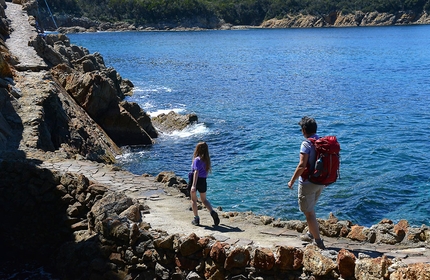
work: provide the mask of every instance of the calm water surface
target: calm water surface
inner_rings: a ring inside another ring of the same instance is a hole
[[[183,131],[160,135],[156,144],[150,147],[124,149],[124,155],[118,158],[118,164],[136,174],[148,173],[154,175],[168,169],[185,178],[190,167],[193,150],[199,139],[209,143],[214,171],[208,179],[208,197],[214,206],[220,206],[226,211],[250,211],[283,219],[304,219],[297,206],[297,182],[293,192],[286,186],[297,164],[302,136],[297,123],[303,115],[314,116],[318,122],[320,135],[336,134],[341,144],[341,180],[325,189],[316,209],[318,217],[327,218],[330,212],[342,219],[347,219],[359,224],[369,226],[386,217],[393,220],[406,219],[413,225],[430,224],[430,185],[428,148],[429,142],[427,135],[430,127],[430,26],[400,27],[250,30],[183,32],[136,32],[73,34],[69,36],[73,44],[84,46],[91,52],[100,52],[106,63],[135,84],[135,94],[127,100],[136,102],[149,113],[153,115],[172,110],[183,114],[196,112],[200,122]]]

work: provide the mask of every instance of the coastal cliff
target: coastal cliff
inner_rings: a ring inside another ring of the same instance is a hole
[[[60,150],[65,152],[69,157],[77,154],[87,159],[112,163],[120,151],[119,146],[130,145],[151,145],[158,132],[153,127],[149,116],[135,104],[124,101],[124,97],[132,92],[133,86],[131,82],[121,77],[114,69],[106,67],[102,57],[97,53],[91,54],[84,48],[70,44],[69,39],[62,34],[38,35],[34,26],[34,18],[27,16],[18,4],[7,3],[6,13],[20,21],[12,21],[8,28],[4,17],[3,50],[3,104],[1,112],[11,110],[15,112],[15,119],[3,122],[0,130],[2,134],[0,146],[7,148],[29,148],[52,152]],[[4,137],[7,135],[21,135],[16,137]]]
[[[34,25],[34,19],[21,9],[21,5],[0,0],[1,27],[0,54],[0,202],[2,222],[0,233],[1,246],[5,252],[1,258],[3,264],[13,259],[24,261],[37,261],[61,279],[342,279],[426,279],[430,278],[429,228],[424,225],[420,228],[411,228],[405,220],[395,223],[387,219],[369,229],[346,221],[338,221],[334,216],[319,221],[327,246],[331,249],[322,251],[312,245],[304,246],[295,235],[306,230],[306,223],[299,221],[281,221],[248,213],[220,212],[222,227],[191,228],[187,215],[182,214],[189,206],[184,180],[169,173],[162,173],[155,178],[130,174],[112,165],[121,145],[150,144],[157,134],[149,118],[137,105],[123,100],[132,89],[132,82],[122,78],[114,69],[105,67],[101,54],[91,54],[84,48],[72,45],[65,34],[38,36]],[[160,117],[158,124],[171,128],[171,123]],[[197,120],[194,115],[179,122]],[[202,210],[202,220],[210,215]]]
[[[317,28],[340,27],[359,27],[382,26],[430,24],[430,15],[425,12],[417,13],[410,11],[400,11],[396,13],[385,13],[356,11],[351,13],[344,13],[335,11],[331,13],[318,15],[300,14],[289,14],[282,18],[275,18],[264,20],[260,25],[234,25],[226,22],[222,19],[213,20],[208,23],[199,23],[198,19],[182,23],[162,23],[150,25],[136,25],[123,22],[108,23],[92,20],[86,18],[62,17],[58,23],[59,26],[58,31],[62,33],[97,32],[98,31],[140,31],[163,30],[191,30],[214,29],[226,30],[235,29],[260,28]]]

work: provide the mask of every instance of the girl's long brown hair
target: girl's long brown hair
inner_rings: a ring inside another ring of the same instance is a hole
[[[193,154],[193,161],[196,157],[200,157],[200,158],[205,164],[206,168],[206,172],[208,172],[208,174],[211,170],[211,161],[209,153],[209,149],[207,143],[205,142],[199,142],[196,146],[196,147]]]

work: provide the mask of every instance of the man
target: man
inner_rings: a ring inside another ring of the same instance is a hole
[[[320,236],[319,229],[319,225],[316,218],[315,210],[315,206],[325,186],[311,183],[307,178],[309,173],[313,171],[316,158],[316,152],[314,146],[308,138],[313,138],[318,139],[317,130],[317,122],[312,118],[304,116],[299,123],[303,136],[307,139],[302,142],[300,149],[300,155],[299,162],[291,179],[288,183],[288,187],[292,190],[296,180],[299,179],[298,196],[298,202],[300,210],[304,213],[308,225],[309,231],[300,237],[304,241],[312,242],[321,249],[326,249]],[[310,170],[307,170],[308,165]]]

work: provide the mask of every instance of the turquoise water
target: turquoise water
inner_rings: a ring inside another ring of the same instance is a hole
[[[430,26],[400,27],[244,30],[228,31],[94,33],[69,35],[72,43],[86,47],[91,52],[100,52],[106,63],[135,84],[135,93],[129,100],[137,103],[149,113],[153,115],[172,110],[184,114],[193,112],[199,116],[199,122],[184,131],[161,135],[152,147],[124,148],[124,155],[118,158],[118,164],[136,174],[148,173],[154,175],[167,169],[185,178],[190,167],[193,150],[197,141],[203,140],[209,143],[213,166],[213,171],[208,180],[208,197],[214,206],[220,206],[226,211],[250,211],[283,219],[304,219],[297,206],[297,182],[293,191],[288,189],[287,183],[297,165],[300,144],[303,139],[297,123],[303,115],[314,116],[318,122],[320,135],[336,134],[341,145],[341,178],[333,185],[326,188],[316,208],[318,218],[327,218],[330,212],[342,219],[369,226],[386,217],[395,221],[406,218],[413,226],[430,225],[430,210],[429,141],[427,136],[430,125]]]

